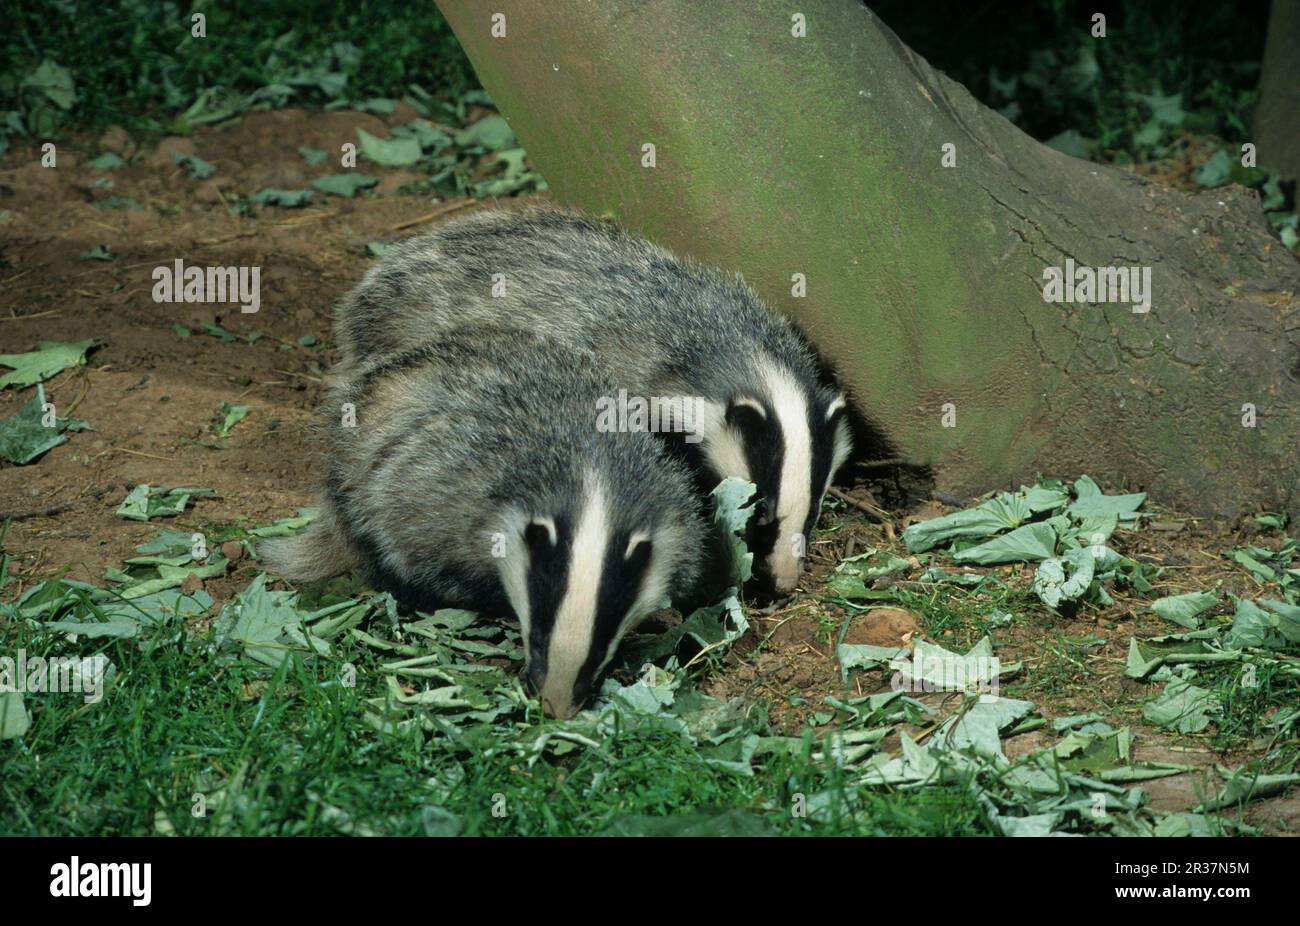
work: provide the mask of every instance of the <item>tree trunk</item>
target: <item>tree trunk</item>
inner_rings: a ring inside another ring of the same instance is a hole
[[[1284,181],[1293,182],[1300,178],[1300,78],[1296,72],[1296,63],[1300,55],[1300,3],[1295,0],[1272,0],[1259,86],[1259,99],[1254,119],[1254,126],[1260,166],[1278,168]]]
[[[845,382],[856,404],[906,461],[929,467],[940,490],[973,494],[1041,472],[1062,477],[1081,473],[1155,491],[1164,502],[1207,514],[1286,506],[1296,514],[1300,497],[1300,314],[1296,309],[1297,261],[1271,233],[1251,192],[1235,187],[1187,196],[1121,171],[1070,157],[1038,144],[917,56],[868,10],[848,0],[726,2],[607,0],[593,4],[438,0],[479,74],[561,202],[619,219],[667,247],[742,275],[769,302],[799,320]],[[1044,269],[1074,265],[1150,267],[1154,296],[1145,315],[1126,304],[1045,302]],[[807,37],[792,35],[794,9],[806,15]],[[795,274],[806,276],[806,297],[791,293]],[[505,36],[494,37],[492,15],[504,13]],[[947,144],[955,145],[955,167],[940,164]],[[655,166],[645,166],[645,145],[654,145]]]

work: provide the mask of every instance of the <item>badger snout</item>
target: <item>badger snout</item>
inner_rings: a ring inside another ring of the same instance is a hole
[[[544,686],[540,693],[543,707],[547,715],[556,719],[565,720],[570,719],[580,711],[586,699],[585,694],[575,691],[567,686]]]
[[[778,549],[774,554],[766,558],[764,565],[768,580],[775,591],[785,593],[792,592],[798,585],[804,567],[804,558],[796,556],[789,552]]]
[[[528,668],[526,675],[530,688],[540,696],[543,708],[547,716],[562,720],[570,719],[580,711],[586,699],[587,692],[554,678],[548,678],[546,673],[535,664]]]
[[[773,572],[771,578],[772,584],[774,589],[779,592],[786,593],[794,591],[798,584],[800,572],[797,568],[794,571],[781,573]]]
[[[564,720],[570,719],[578,713],[579,707],[570,701],[562,700],[558,703],[543,695],[543,707],[547,714],[555,719]]]

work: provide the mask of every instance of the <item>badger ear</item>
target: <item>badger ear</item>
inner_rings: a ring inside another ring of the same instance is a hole
[[[843,393],[836,393],[828,403],[824,415],[824,424],[831,424],[837,417],[841,417],[846,412],[847,400]]]
[[[725,416],[726,423],[730,426],[736,427],[742,430],[748,430],[763,426],[767,419],[767,410],[760,401],[748,395],[739,395],[732,398],[728,404]]]
[[[650,536],[642,531],[637,531],[630,536],[624,555],[624,567],[636,573],[644,572],[648,565],[652,554],[653,544]]]
[[[623,555],[625,560],[630,560],[635,556],[648,555],[652,547],[652,543],[650,535],[644,531],[638,530],[630,535],[628,544]]]

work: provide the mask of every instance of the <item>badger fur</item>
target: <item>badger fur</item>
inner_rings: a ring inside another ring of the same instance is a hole
[[[383,356],[428,336],[431,330],[464,324],[520,326],[587,352],[611,369],[619,387],[641,397],[687,396],[700,398],[699,444],[675,441],[701,475],[700,486],[710,490],[722,476],[739,476],[755,483],[762,499],[748,536],[760,572],[781,592],[796,586],[813,528],[833,476],[851,452],[851,440],[844,397],[821,382],[816,359],[804,336],[789,320],[767,308],[743,282],[686,262],[607,223],[556,210],[483,211],[398,244],[352,293],[336,336],[346,352],[359,357]]]
[[[592,360],[525,332],[478,326],[443,332],[411,349],[345,348],[341,376],[327,398],[328,469],[319,519],[301,536],[263,545],[262,556],[270,566],[291,579],[312,579],[355,566],[408,607],[423,610],[453,606],[517,616],[523,633],[527,677],[554,716],[570,717],[588,696],[627,630],[666,599],[688,595],[698,577],[705,534],[689,469],[652,436],[642,433],[602,433],[595,428],[595,400],[613,386]],[[355,427],[345,426],[349,410],[355,414]],[[345,311],[339,324],[353,323]]]

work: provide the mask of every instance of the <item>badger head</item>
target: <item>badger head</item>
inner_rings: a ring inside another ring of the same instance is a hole
[[[707,449],[710,464],[720,476],[739,476],[756,484],[758,503],[746,537],[759,575],[783,593],[795,589],[803,567],[812,531],[821,510],[822,501],[835,474],[852,450],[844,396],[823,387],[801,384],[790,372],[772,363],[761,367],[757,387],[736,393],[728,400],[721,427]]]
[[[508,520],[506,551],[500,562],[502,585],[521,625],[525,652],[525,675],[549,715],[563,719],[574,716],[591,694],[625,634],[666,600],[687,547],[690,526],[673,524],[666,518],[660,523],[629,524],[611,504],[611,492],[600,477],[589,471],[584,481],[584,490],[573,505],[551,511],[515,511]]]

